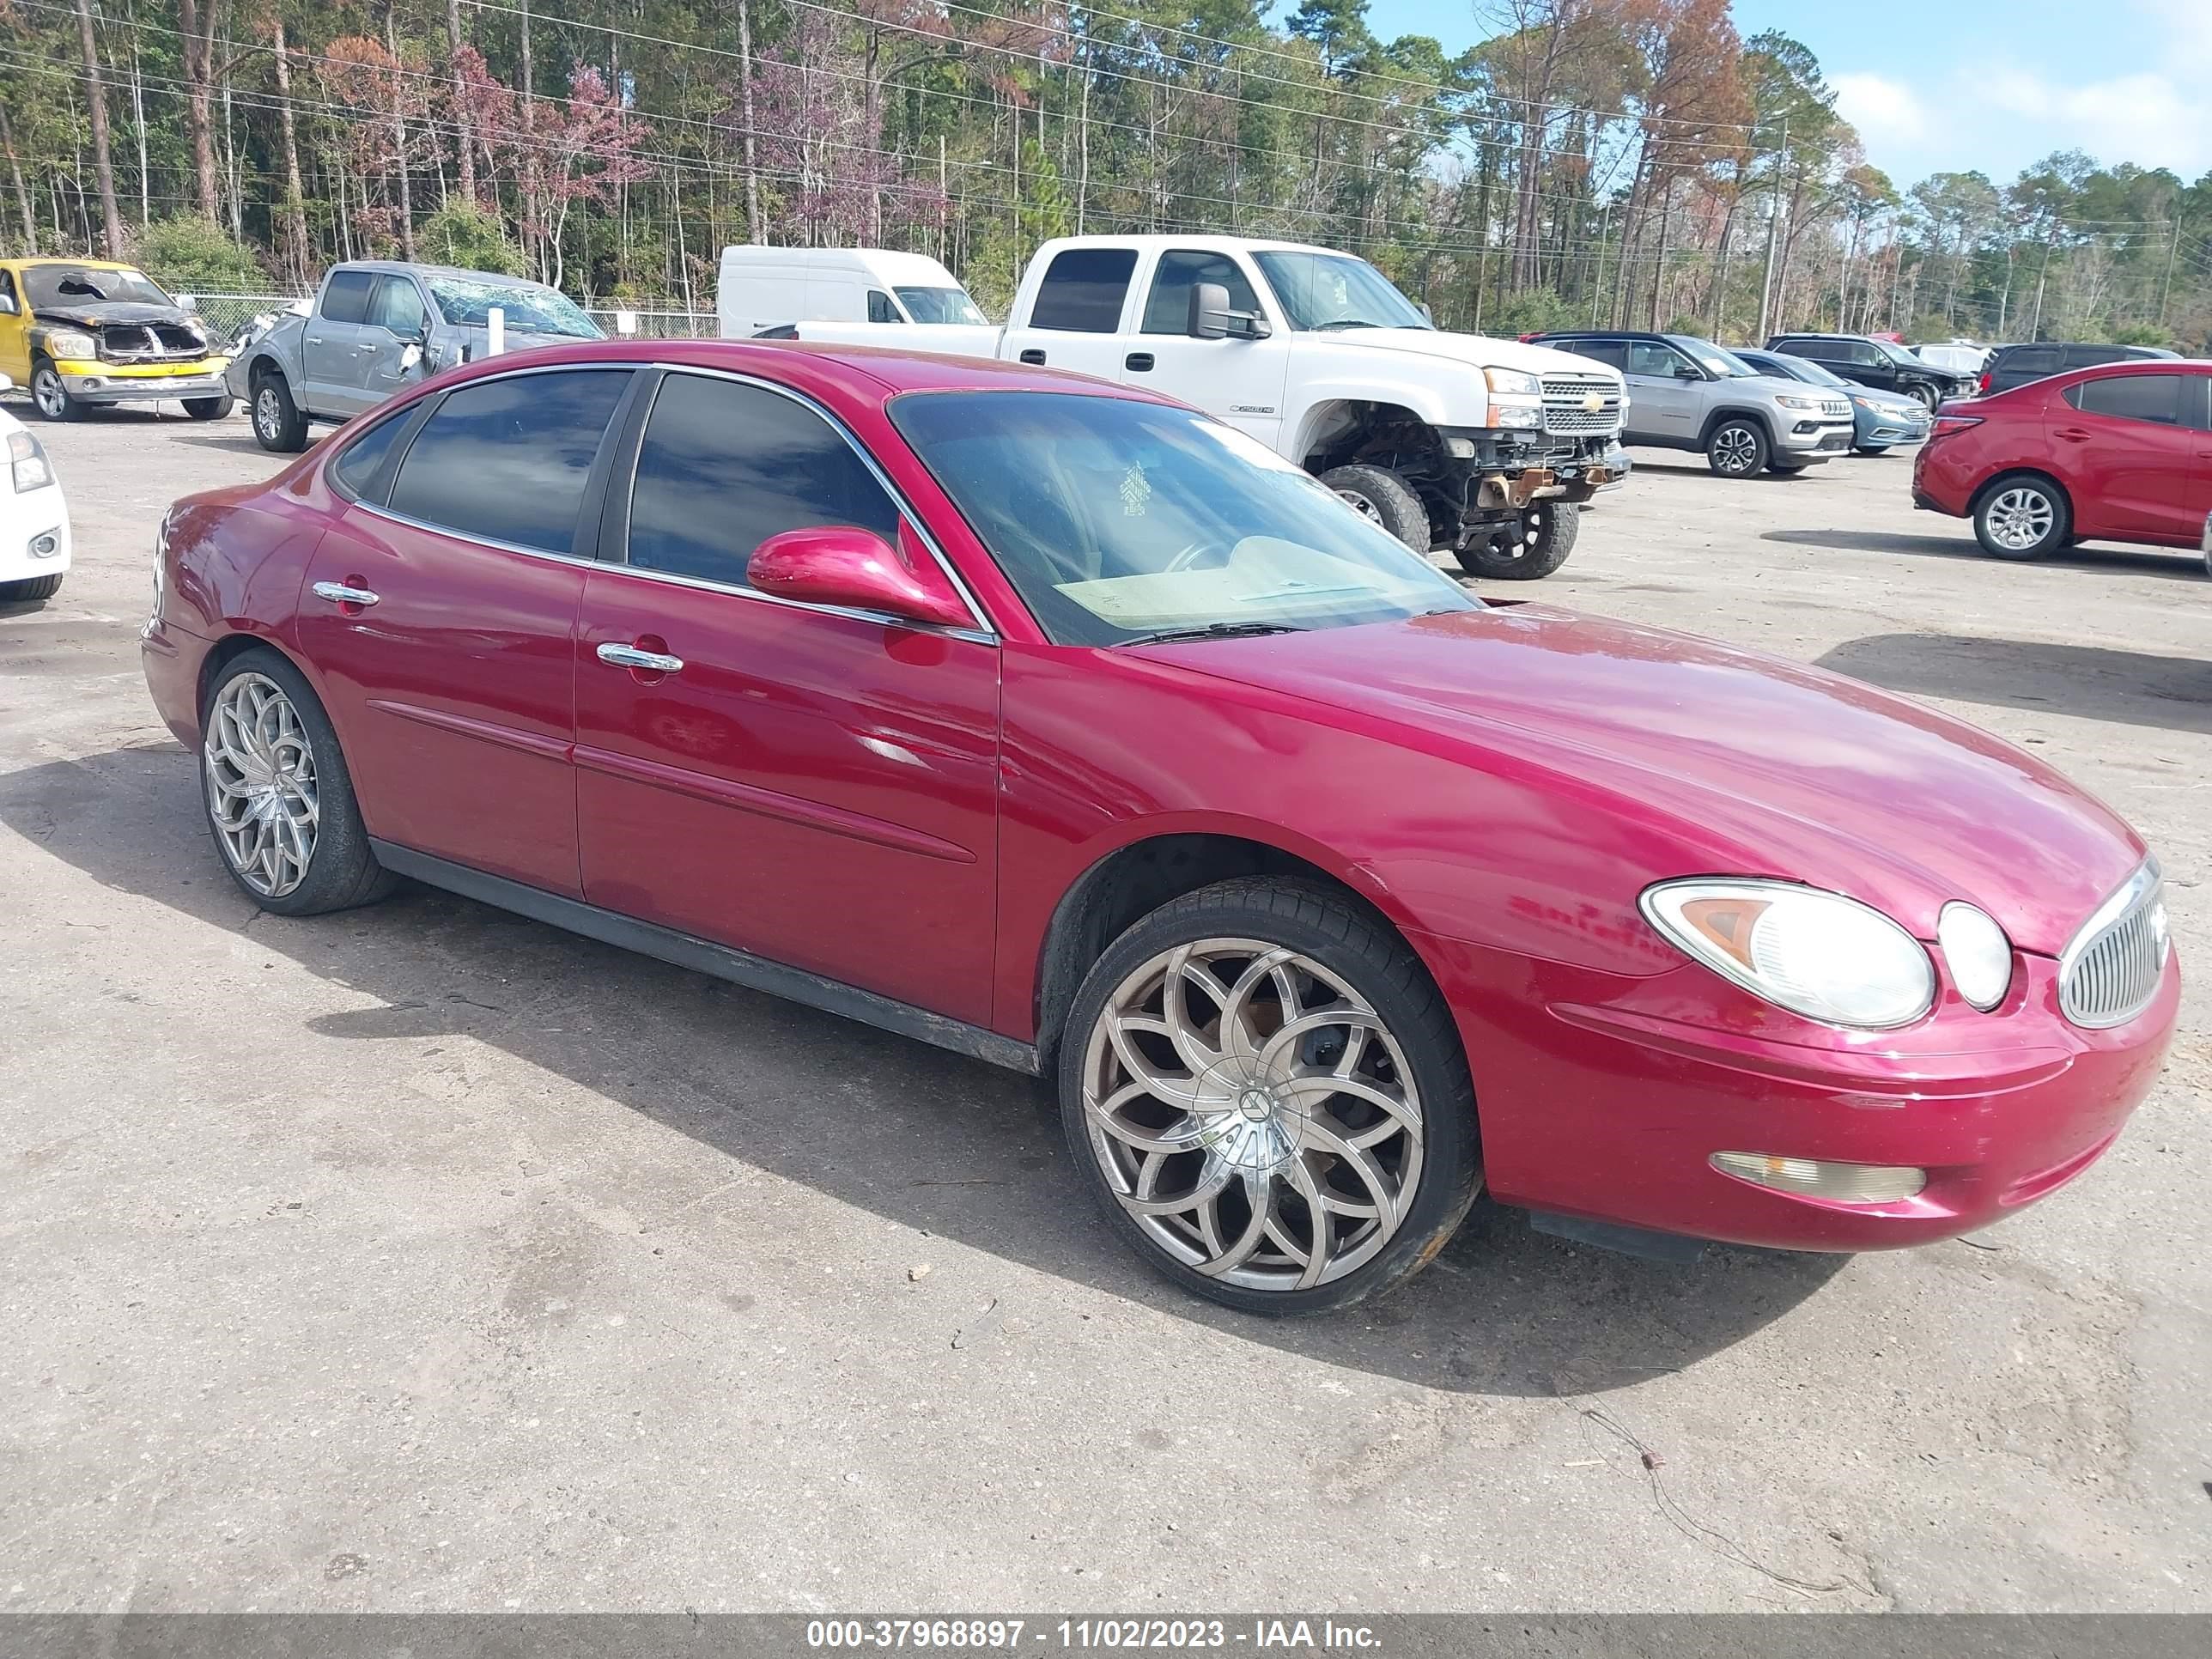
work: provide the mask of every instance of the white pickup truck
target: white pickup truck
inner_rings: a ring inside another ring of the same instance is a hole
[[[1042,245],[1026,268],[1007,325],[994,335],[927,324],[799,322],[764,331],[767,336],[892,345],[1047,365],[1154,389],[1228,421],[1300,465],[1417,550],[1449,550],[1468,574],[1532,580],[1559,568],[1577,538],[1580,505],[1613,477],[1605,457],[1620,430],[1626,401],[1622,376],[1604,364],[1550,349],[1441,331],[1372,264],[1338,252],[1289,243],[1206,235],[1060,238]]]

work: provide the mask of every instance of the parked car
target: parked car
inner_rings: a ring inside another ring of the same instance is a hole
[[[193,420],[216,420],[229,415],[234,405],[222,379],[227,363],[190,306],[130,265],[93,260],[27,258],[0,262],[0,374],[28,388],[37,414],[47,421],[76,421],[94,407],[179,400]]]
[[[1694,337],[1620,331],[1564,331],[1537,335],[1534,339],[1623,372],[1630,398],[1623,436],[1630,443],[1703,452],[1712,471],[1725,477],[1747,477],[1762,471],[1794,474],[1847,451],[1853,440],[1852,410],[1845,394],[1768,376],[1720,347]]]
[[[491,314],[501,315],[504,349],[520,350],[550,343],[602,338],[603,332],[575,303],[553,287],[497,274],[397,262],[366,261],[332,266],[306,313],[278,317],[229,364],[227,381],[235,395],[247,400],[257,441],[273,453],[295,453],[307,446],[311,424],[345,422],[443,367],[471,361],[492,350]]]
[[[719,266],[717,303],[721,337],[748,338],[803,322],[926,325],[975,330],[971,347],[981,355],[991,354],[997,332],[956,277],[939,261],[925,255],[875,248],[805,248],[738,245],[723,248]]]
[[[2177,361],[2178,354],[2161,348],[2108,344],[2044,343],[2007,345],[1997,349],[1978,378],[1978,389],[1982,395],[2004,392],[2054,374],[2107,363],[2128,362]]]
[[[1249,434],[1135,387],[984,361],[725,342],[620,342],[562,348],[447,372],[262,483],[185,497],[165,518],[143,664],[160,714],[198,758],[217,857],[252,902],[290,916],[364,903],[407,877],[1053,1080],[1079,1176],[1143,1259],[1188,1290],[1261,1313],[1334,1307],[1387,1287],[1434,1257],[1484,1182],[1503,1203],[1656,1232],[1832,1251],[1918,1243],[1987,1224],[2092,1164],[2154,1082],[2180,995],[2154,860],[2127,824],[2036,758],[1922,705],[1810,668],[1627,623],[1482,602]]]
[[[1765,349],[1815,361],[1843,378],[1863,385],[1915,397],[1931,412],[1947,398],[1966,395],[1975,388],[1974,377],[1929,363],[1899,343],[1863,335],[1779,334],[1768,339]]]
[[[1826,388],[1850,398],[1853,423],[1852,448],[1863,456],[1879,456],[1899,444],[1919,442],[1926,437],[1932,419],[1924,405],[1917,398],[1846,381],[1812,360],[1743,347],[1730,353],[1759,374]]]
[[[0,450],[4,450],[8,471],[4,489],[0,489],[0,604],[44,601],[58,592],[71,557],[70,520],[63,492],[49,459],[37,437],[5,410],[0,410]],[[13,389],[12,378],[0,374],[0,392]]]
[[[2212,412],[2207,412],[2212,362],[2110,364],[2041,379],[1939,414],[1931,436],[1916,459],[1912,489],[1916,507],[1972,520],[1983,548],[1998,557],[2031,560],[2080,540],[2100,539],[2197,549],[2212,495]]]
[[[973,327],[800,322],[789,331],[800,339],[895,345],[1060,368],[1155,390],[1216,415],[1325,482],[1355,508],[1419,551],[1448,550],[1468,574],[1509,580],[1542,578],[1565,561],[1579,532],[1578,507],[1613,478],[1604,457],[1620,429],[1623,390],[1618,374],[1548,349],[1436,329],[1425,312],[1369,263],[1323,247],[1231,237],[1158,235],[1055,239],[1041,246],[1026,268],[1007,325],[979,339]]]
[[[1993,353],[1995,348],[1960,342],[1948,343],[1923,343],[1911,348],[1915,355],[1926,362],[1960,376],[1977,379]]]

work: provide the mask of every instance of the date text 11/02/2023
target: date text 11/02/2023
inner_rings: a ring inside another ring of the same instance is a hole
[[[1219,1618],[1108,1618],[1048,1620],[919,1617],[811,1620],[806,1627],[807,1646],[820,1650],[1019,1650],[1027,1640],[1065,1650],[1182,1651],[1241,1646],[1255,1650],[1373,1650],[1380,1639],[1370,1626],[1304,1619],[1252,1619],[1245,1628]]]

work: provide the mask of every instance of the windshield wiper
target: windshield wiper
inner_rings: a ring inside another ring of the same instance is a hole
[[[1218,622],[1194,627],[1164,630],[1138,635],[1120,643],[1126,645],[1141,645],[1178,641],[1245,637],[1305,631],[1294,625],[1281,623],[1257,622]]]
[[[1314,331],[1325,331],[1339,329],[1365,328],[1380,328],[1387,325],[1370,320],[1355,319],[1340,319],[1317,325]]]

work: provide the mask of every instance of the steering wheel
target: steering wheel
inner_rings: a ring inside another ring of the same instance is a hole
[[[1164,574],[1182,571],[1195,567],[1202,555],[1218,550],[1212,544],[1203,539],[1191,543],[1182,549],[1164,566]],[[1228,562],[1228,552],[1222,550],[1221,564]]]

